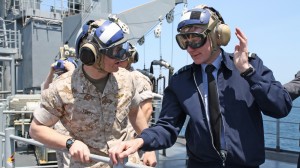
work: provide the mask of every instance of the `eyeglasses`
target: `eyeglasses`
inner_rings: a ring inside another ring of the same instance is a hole
[[[120,44],[119,45],[108,48],[100,49],[100,53],[104,54],[110,58],[115,59],[119,59],[117,60],[123,61],[129,58],[130,57],[130,53],[128,51],[129,47],[129,43],[127,42]]]
[[[178,44],[181,49],[186,50],[188,47],[189,46],[194,49],[202,47],[206,42],[207,38],[207,34],[206,31],[202,33],[184,33],[180,33],[176,35],[176,40]]]

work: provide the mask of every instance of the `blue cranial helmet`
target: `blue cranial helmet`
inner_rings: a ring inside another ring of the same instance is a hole
[[[182,15],[180,19],[180,21],[178,25],[177,29],[178,33],[183,27],[191,25],[208,25],[211,17],[211,14],[208,9],[196,8],[189,10]]]
[[[126,55],[119,53],[116,53],[116,49],[114,47],[118,46],[118,52],[122,50],[122,53],[125,53],[122,46],[128,46],[123,44],[128,42],[126,38],[125,39],[125,34],[119,25],[114,22],[107,20],[101,19],[95,21],[91,20],[84,24],[78,33],[76,41],[76,45],[75,48],[77,57],[86,65],[90,65],[94,64],[100,53],[103,53],[112,58],[119,59],[123,59]],[[123,48],[127,51],[128,49]]]

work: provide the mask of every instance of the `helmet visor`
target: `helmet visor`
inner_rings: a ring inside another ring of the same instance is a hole
[[[189,46],[194,49],[202,47],[205,43],[207,39],[207,36],[205,32],[203,33],[180,33],[176,35],[176,40],[178,44],[181,49],[186,50],[188,47]]]
[[[127,42],[108,48],[100,49],[100,51],[103,55],[104,54],[110,58],[115,59],[119,59],[117,60],[123,61],[129,58],[130,57],[130,53],[128,51],[129,47],[129,43]]]

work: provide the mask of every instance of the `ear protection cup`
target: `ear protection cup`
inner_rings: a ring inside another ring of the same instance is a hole
[[[135,55],[134,59],[134,63],[137,63],[139,59],[138,51]]]
[[[90,33],[86,33],[84,36],[82,36],[80,41],[78,42],[82,43],[83,41],[83,44],[80,48],[79,46],[78,56],[82,63],[86,65],[93,65],[96,61],[99,55],[97,48],[99,48],[101,47],[99,41],[95,35],[95,28],[91,26],[92,30],[91,29]],[[85,39],[84,43],[83,40],[81,39]],[[94,43],[95,42],[97,43]]]
[[[218,11],[211,7],[203,6],[204,9],[209,9],[212,14],[211,20],[212,19],[218,20],[217,21],[218,23],[212,31],[211,34],[212,41],[216,43],[219,46],[225,46],[229,43],[231,36],[231,32],[229,26],[226,24],[225,23],[223,18]]]
[[[133,54],[133,63],[137,63],[139,59],[139,56],[137,51],[136,50]]]
[[[129,51],[131,55],[129,59],[129,62],[132,63],[137,63],[139,59],[139,55],[135,47],[136,46],[134,46],[130,43],[129,42],[129,47],[130,47]]]
[[[204,5],[200,5],[198,6],[199,8],[208,9],[211,13],[211,19],[213,19],[218,22],[214,29],[210,32],[213,43],[217,44],[219,46],[225,46],[229,43],[231,35],[231,32],[229,26],[226,24],[225,23],[223,18],[219,12],[212,7],[209,7]]]
[[[215,35],[214,35],[216,39],[216,42],[218,46],[225,46],[229,43],[231,36],[231,32],[229,26],[225,24],[220,24],[218,25],[217,25],[214,31],[215,31]]]
[[[79,57],[83,64],[88,65],[93,65],[97,59],[98,57],[98,53],[94,44],[90,42],[85,43],[80,49],[79,52]]]
[[[94,45],[86,40],[89,33],[88,33],[90,29],[90,24],[94,22],[94,20],[89,20],[89,21],[85,23],[79,31],[76,38],[75,50],[76,52],[76,57],[81,60],[82,63],[87,65],[91,65],[95,62],[96,58],[97,52]],[[83,43],[85,44],[82,44]]]

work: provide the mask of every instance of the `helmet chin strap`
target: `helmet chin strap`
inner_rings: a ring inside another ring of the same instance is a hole
[[[220,46],[217,45],[215,41],[214,42],[211,36],[211,33],[210,33],[207,35],[210,41],[210,46],[212,50],[211,49],[210,57],[212,57],[215,53],[216,52],[217,52],[220,47]]]
[[[98,72],[103,73],[110,73],[108,72],[104,69],[104,58],[103,60],[104,55],[101,55],[97,58],[96,63],[96,70],[97,68]]]

